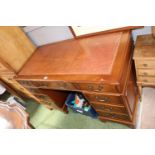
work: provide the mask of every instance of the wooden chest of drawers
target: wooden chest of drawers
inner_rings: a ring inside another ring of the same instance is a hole
[[[103,34],[79,39],[75,39],[47,45],[38,48],[33,55],[18,74],[16,80],[26,88],[30,90],[34,95],[39,94],[38,90],[43,92],[40,94],[50,97],[52,100],[54,96],[60,98],[68,93],[73,91],[77,92],[81,92],[98,113],[100,120],[104,121],[108,120],[126,124],[130,126],[135,126],[135,119],[138,96],[134,73],[133,70],[132,53],[132,48],[131,31],[125,31],[123,32],[119,32],[107,34]],[[58,108],[59,104],[55,101],[55,105],[52,105],[53,108]],[[46,101],[46,97],[42,97],[43,102]],[[54,92],[50,90],[55,90]],[[48,89],[48,93],[46,92]],[[55,92],[55,96],[53,94]],[[47,101],[49,101],[48,97]]]
[[[144,35],[138,36],[135,47],[134,54],[134,58],[133,56],[135,63],[137,78],[137,82],[139,90],[140,95],[141,97],[141,91],[143,86],[155,86],[155,39],[152,34],[148,35]]]

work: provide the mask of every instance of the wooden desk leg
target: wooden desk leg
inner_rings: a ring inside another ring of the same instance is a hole
[[[127,125],[128,127],[132,129],[136,129],[136,126],[134,125]]]
[[[138,85],[138,92],[140,100],[141,102],[142,100],[142,85]]]

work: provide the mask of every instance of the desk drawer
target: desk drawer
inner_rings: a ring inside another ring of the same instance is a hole
[[[137,74],[140,76],[155,76],[155,69],[137,69]]]
[[[80,83],[76,84],[77,89],[82,90],[84,90],[92,92],[96,92],[100,93],[105,92],[117,93],[117,90],[115,85],[102,84],[88,83]]]
[[[97,103],[93,103],[95,102],[91,103],[91,104],[95,109],[96,110],[101,110],[105,112],[111,112],[116,113],[127,114],[127,111],[125,107],[123,106],[118,106],[120,107],[111,105],[110,106],[105,104]]]
[[[107,118],[112,119],[121,120],[130,121],[130,119],[128,115],[123,115],[111,113],[109,113],[98,111],[96,110],[99,115],[99,117],[100,117],[104,118],[102,117],[109,119]]]
[[[138,77],[138,82],[151,83],[155,83],[155,77],[150,77],[138,76],[137,79]]]
[[[136,68],[155,68],[155,60],[135,60],[136,66]]]
[[[109,104],[116,105],[123,105],[123,102],[121,96],[117,96],[107,95],[91,94],[88,94],[86,93],[84,94],[86,98],[87,98],[89,102],[96,102]]]
[[[32,87],[36,88],[51,89],[49,88],[53,89],[66,90],[72,90],[76,89],[74,88],[73,84],[61,81],[22,81],[20,80],[19,82],[26,87]]]

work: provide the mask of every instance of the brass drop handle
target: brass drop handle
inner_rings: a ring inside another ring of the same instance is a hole
[[[103,90],[104,88],[101,84],[100,86],[99,84],[98,89],[94,90],[95,92],[99,92]]]
[[[145,67],[149,66],[147,64],[143,64],[144,68]]]
[[[111,112],[113,109],[112,107],[111,107],[107,110]]]
[[[110,116],[110,114],[106,113],[105,116]]]
[[[111,107],[106,109],[105,110],[105,111],[110,112],[114,109]]]
[[[104,87],[101,85],[98,86],[98,89],[93,89],[95,88],[91,85],[88,85],[88,89],[95,92],[99,92],[103,90]]]
[[[111,117],[112,118],[116,118],[116,115],[113,114]]]
[[[102,90],[95,89],[97,90],[92,90],[95,92],[100,92]]]
[[[102,98],[104,99],[99,99],[99,97],[97,96],[95,97],[97,101],[102,102],[109,102],[111,100],[107,97]]]
[[[93,86],[89,85],[88,84],[88,89],[92,91],[93,91]]]
[[[95,90],[93,86],[88,85],[88,88],[90,91],[99,92],[102,90],[98,89]]]
[[[67,84],[65,83],[64,82],[62,86],[59,87],[62,89],[67,88]]]
[[[103,102],[106,102],[106,99],[101,99],[97,101]]]

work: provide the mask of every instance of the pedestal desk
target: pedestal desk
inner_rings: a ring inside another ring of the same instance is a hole
[[[65,107],[64,102],[69,92],[74,91],[81,92],[98,113],[99,115],[99,119],[106,122],[107,120],[122,123],[134,127],[135,125],[135,119],[138,100],[138,95],[135,78],[135,74],[132,61],[133,45],[130,31],[121,31],[123,32],[118,32],[106,34],[100,34],[93,36],[59,42],[42,46],[37,49],[18,74],[16,80],[26,88],[33,93],[33,95],[41,99],[43,104],[51,108],[57,109],[65,112]]]

